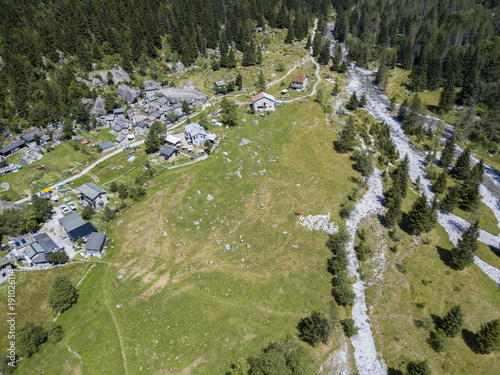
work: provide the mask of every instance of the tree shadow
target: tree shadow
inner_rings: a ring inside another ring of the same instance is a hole
[[[392,368],[388,368],[388,370],[387,374],[390,375],[403,375],[403,372],[399,370]]]
[[[489,247],[492,252],[498,257],[500,257],[500,249],[498,247],[492,246],[490,245]]]
[[[476,334],[473,332],[467,329],[462,329],[461,334],[462,338],[466,344],[473,352],[478,353],[477,351],[476,340]]]
[[[428,110],[436,114],[440,114],[440,108],[438,106],[432,105],[428,105],[426,106]]]
[[[409,229],[408,224],[408,214],[404,212],[403,211],[399,225],[400,229],[406,233],[410,236],[412,236],[415,234]]]
[[[442,247],[438,246],[436,246],[437,251],[440,258],[447,267],[454,268],[452,267],[451,256],[451,251]]]
[[[440,328],[443,320],[440,316],[433,314],[430,315],[430,316],[434,323],[434,325],[437,329]]]

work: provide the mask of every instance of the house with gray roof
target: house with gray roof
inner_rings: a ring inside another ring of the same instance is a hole
[[[30,146],[36,144],[35,139],[35,135],[39,135],[37,136],[41,138],[42,134],[40,132],[36,131],[34,132],[32,132],[24,134],[21,137],[21,139],[25,141],[28,146]]]
[[[174,148],[170,146],[163,146],[160,151],[160,156],[164,158],[165,160],[169,160],[170,158],[178,155],[179,151]]]
[[[61,226],[68,232],[69,232],[85,224],[85,223],[79,214],[75,212],[74,212],[69,215],[61,218],[59,219],[58,220]]]
[[[95,208],[101,208],[105,206],[108,202],[106,191],[94,183],[85,183],[77,189],[80,193],[78,197],[80,204],[85,205],[89,205]]]
[[[21,141],[16,142],[1,149],[0,150],[0,156],[4,156],[4,157],[12,154],[27,146],[26,142],[23,140],[19,140]]]
[[[97,145],[102,148],[100,149],[102,150],[101,153],[105,153],[115,148],[115,146],[113,142],[108,140],[109,141],[105,141]]]
[[[187,141],[191,143],[195,146],[199,146],[203,144],[204,144],[205,141],[207,136],[207,131],[200,125],[195,123],[191,123],[185,126],[185,137]]]
[[[214,90],[216,91],[226,87],[226,84],[224,80],[222,80],[214,82]]]
[[[107,240],[107,236],[103,233],[93,232],[90,236],[88,240],[85,245],[85,248],[88,255],[101,257],[100,256],[104,254],[103,253],[103,249],[105,244]]]

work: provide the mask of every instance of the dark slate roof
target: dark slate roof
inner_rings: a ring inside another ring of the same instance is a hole
[[[148,123],[144,121],[140,121],[140,122],[136,124],[136,128],[137,127],[143,128],[148,127]]]
[[[23,146],[27,143],[23,140],[21,140],[19,141],[7,146],[0,150],[0,154],[4,154],[9,152],[21,146]]]
[[[65,217],[59,219],[59,222],[68,232],[73,230],[85,224],[85,223],[78,213],[74,212],[69,215]]]
[[[47,233],[41,233],[34,236],[38,244],[43,248],[45,253],[48,254],[58,250],[58,247],[56,243],[51,239]]]
[[[108,140],[109,141],[105,141],[99,144],[99,145],[103,151],[104,150],[105,150],[109,148],[114,147],[114,143],[113,142]]]
[[[93,251],[101,251],[103,247],[106,240],[106,235],[102,233],[94,232],[93,232],[90,237],[85,246],[86,250]]]
[[[118,114],[124,114],[124,108],[117,108],[113,110],[113,112],[115,115]]]
[[[78,238],[82,238],[96,231],[96,227],[90,222],[88,222],[83,225],[76,228],[68,232],[68,236],[69,236],[71,240],[76,241]]]
[[[106,191],[94,183],[85,183],[77,189],[79,191],[84,195],[88,197],[92,200],[95,200],[100,194],[105,193],[106,193]]]
[[[28,258],[32,258],[38,254],[44,254],[45,252],[41,245],[35,242],[27,246],[25,252]]]
[[[31,257],[31,261],[36,264],[46,263],[50,263],[51,257],[51,255],[49,254],[39,254],[32,258]]]
[[[21,137],[24,141],[29,142],[33,142],[35,134],[39,135],[39,136],[43,135],[39,132],[37,131],[29,133],[26,134],[23,134]]]
[[[161,156],[162,155],[166,155],[170,157],[175,151],[175,149],[169,146],[163,146],[160,151]]]

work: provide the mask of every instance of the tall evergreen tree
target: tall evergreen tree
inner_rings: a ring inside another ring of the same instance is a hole
[[[326,40],[321,48],[321,50],[318,58],[318,62],[322,65],[328,65],[330,60],[330,44],[328,40]]]
[[[440,173],[435,182],[433,186],[433,189],[435,192],[440,194],[444,192],[446,188],[447,182],[447,174],[446,170],[443,170],[442,173]]]
[[[479,182],[470,181],[472,182],[466,182],[462,183],[460,190],[460,200],[461,198],[460,207],[464,210],[470,212],[475,210],[479,205],[481,197],[480,194],[480,186]]]
[[[454,337],[461,332],[461,328],[464,322],[464,318],[462,310],[459,304],[452,307],[447,314],[443,317],[441,321],[440,328],[445,332],[448,337]]]
[[[476,182],[483,183],[484,181],[484,160],[480,159],[479,163],[477,163],[472,167],[470,175],[470,180]]]
[[[448,137],[441,155],[440,162],[440,166],[443,168],[447,168],[453,163],[455,151],[455,138],[452,134],[452,136]]]
[[[261,92],[265,91],[266,87],[265,79],[263,73],[262,68],[259,72],[259,74],[257,84],[257,88],[259,92]]]
[[[448,192],[443,201],[441,206],[441,210],[446,213],[451,213],[455,208],[458,204],[460,200],[460,187],[458,186],[453,186],[448,189]]]
[[[440,95],[439,107],[443,112],[448,113],[453,107],[455,99],[455,93],[454,76],[450,76],[446,81],[442,91]]]
[[[500,319],[495,319],[491,321],[482,325],[480,330],[476,335],[476,342],[479,353],[484,354],[490,354],[491,352],[500,351]]]
[[[286,44],[290,44],[294,42],[295,40],[295,31],[293,23],[291,23],[288,29],[288,31],[284,41]]]
[[[469,176],[470,172],[471,156],[470,148],[466,148],[458,157],[455,165],[451,172],[452,176],[457,179],[461,180],[465,180]]]
[[[413,204],[408,214],[408,226],[414,233],[419,234],[423,232],[428,232],[432,229],[434,220],[434,213],[431,206],[429,204],[425,195],[421,194]]]
[[[477,227],[473,224],[467,229],[463,232],[462,237],[458,242],[457,246],[451,251],[451,255],[450,259],[451,265],[454,269],[462,270],[468,267],[473,264],[474,260],[474,252],[477,248],[477,238],[479,234]]]
[[[394,192],[389,202],[388,209],[384,217],[386,225],[389,227],[391,227],[398,224],[401,218],[401,206],[402,200],[401,193],[393,187],[392,188]]]
[[[227,60],[227,65],[226,63],[227,68],[231,69],[236,67],[236,60],[234,50],[235,49],[231,48],[228,55]]]
[[[311,46],[311,37],[309,34],[308,36],[305,47],[306,50],[309,50]]]

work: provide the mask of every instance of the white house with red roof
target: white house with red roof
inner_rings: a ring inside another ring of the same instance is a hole
[[[252,97],[252,105],[255,111],[274,111],[276,102],[275,98],[271,95],[264,92],[262,92]]]
[[[306,75],[296,74],[292,77],[291,85],[290,83],[289,89],[297,91],[304,91],[308,84],[308,78]]]

